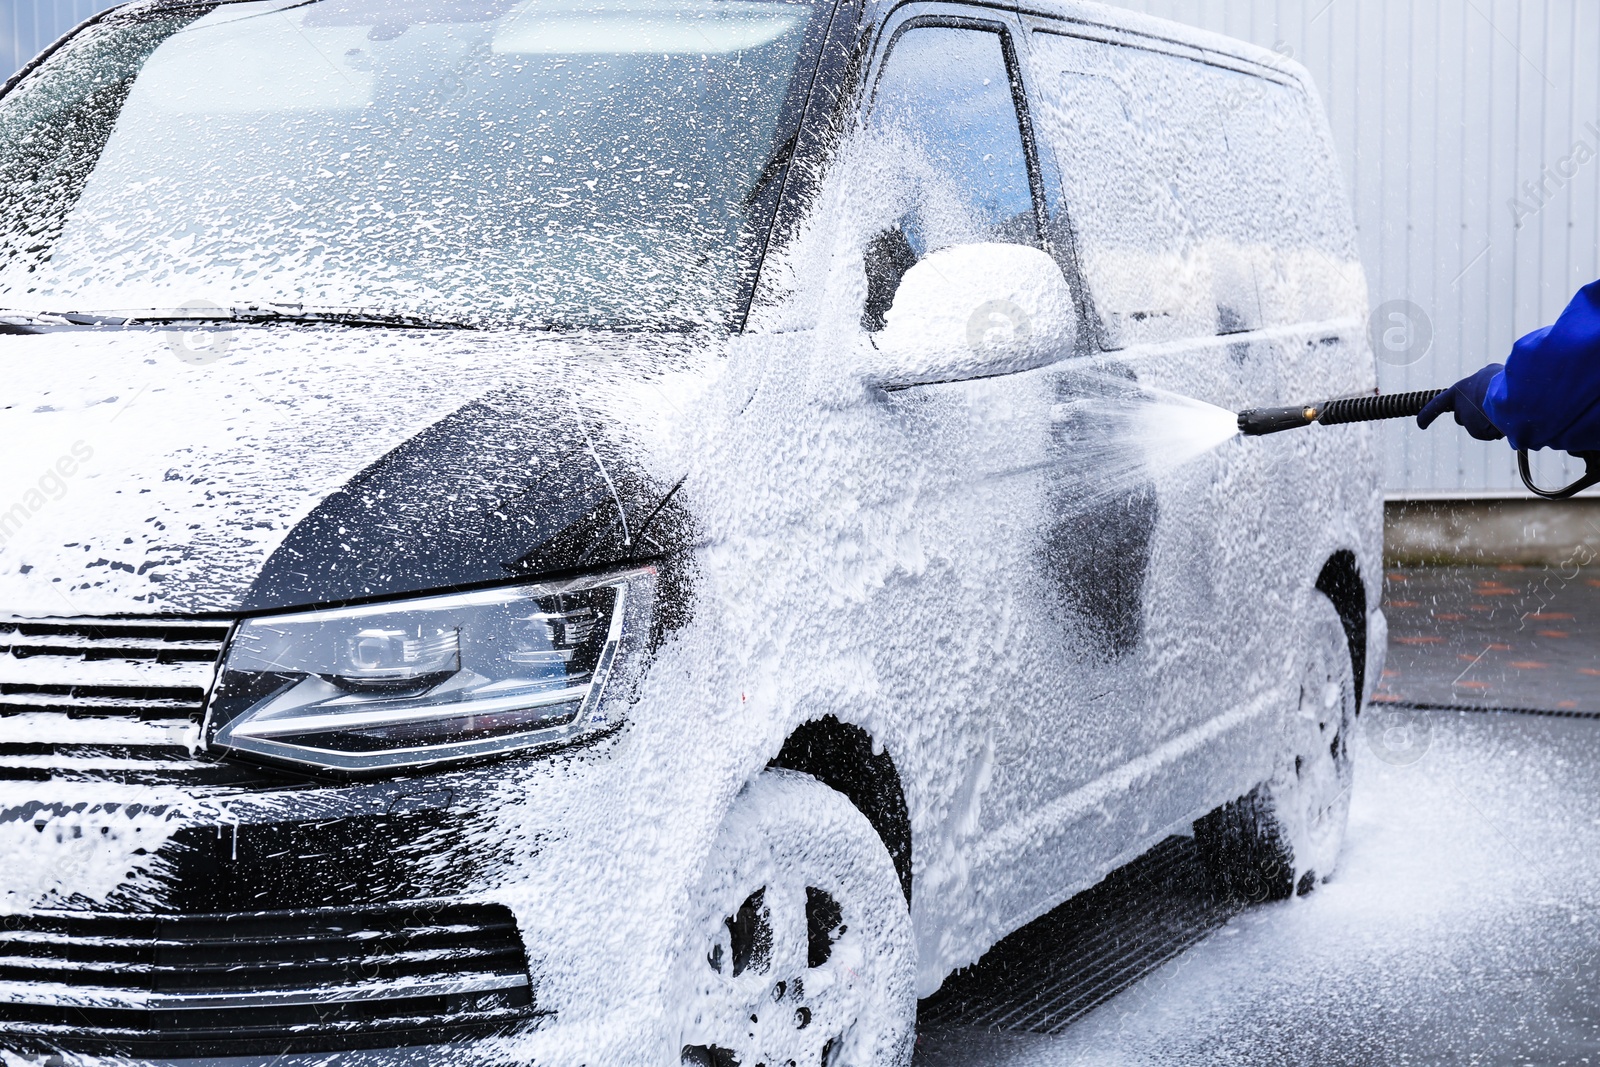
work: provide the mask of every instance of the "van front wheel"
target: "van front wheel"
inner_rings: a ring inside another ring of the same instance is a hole
[[[675,973],[674,1009],[678,1018],[680,1063],[702,1067],[802,1065],[806,1067],[892,1067],[909,1063],[915,1028],[915,955],[908,906],[891,857],[869,822],[845,797],[808,775],[770,769],[749,784],[735,801],[714,844],[692,911],[692,924]]]

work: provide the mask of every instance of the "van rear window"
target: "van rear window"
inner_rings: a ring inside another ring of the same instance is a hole
[[[1335,318],[1364,296],[1362,271],[1330,149],[1304,92],[1289,85],[1175,56],[1039,32],[1033,41],[1041,62],[1041,129],[1054,146],[1063,173],[1064,197],[1086,279],[1112,348]]]

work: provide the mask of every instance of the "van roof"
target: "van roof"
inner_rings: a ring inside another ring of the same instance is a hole
[[[1086,29],[1110,31],[1114,38],[1131,44],[1141,37],[1147,43],[1200,52],[1210,59],[1229,59],[1297,80],[1310,87],[1308,72],[1296,61],[1277,52],[1231,37],[1093,0],[970,0],[974,6],[997,7],[1078,24]],[[194,6],[200,0],[128,0],[109,9],[116,10],[144,7],[164,8]],[[882,16],[912,0],[867,0],[868,12]]]
[[[975,6],[1000,8],[1075,24],[1092,36],[1128,44],[1149,46],[1281,80],[1293,81],[1316,100],[1318,93],[1309,73],[1298,61],[1272,50],[1242,40],[1093,0],[964,0]],[[143,7],[159,8],[193,6],[202,0],[129,0],[91,18],[90,23],[110,12]],[[913,0],[864,0],[868,15],[881,17]],[[15,81],[27,71],[26,67],[10,80]],[[869,18],[866,25],[877,23],[877,18]]]

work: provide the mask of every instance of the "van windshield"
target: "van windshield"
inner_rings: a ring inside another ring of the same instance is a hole
[[[819,10],[810,3],[743,0],[253,0],[161,8],[141,5],[81,31],[0,99],[0,308],[109,315],[207,304],[399,311],[476,324],[680,328],[728,322],[755,256],[793,111],[814,67]]]

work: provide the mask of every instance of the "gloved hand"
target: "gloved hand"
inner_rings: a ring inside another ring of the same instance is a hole
[[[1491,380],[1504,369],[1503,364],[1491,364],[1457,383],[1433,399],[1417,416],[1419,428],[1425,429],[1445,412],[1453,411],[1457,422],[1474,438],[1487,441],[1502,439],[1506,435],[1485,415],[1484,402]]]

